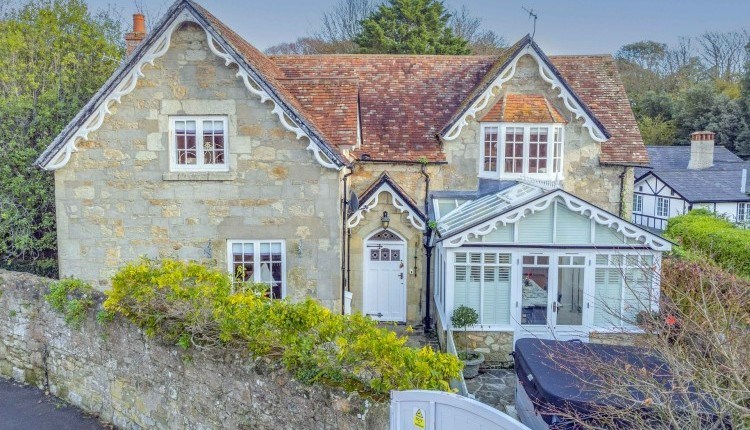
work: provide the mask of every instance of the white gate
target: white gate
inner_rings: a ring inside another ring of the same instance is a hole
[[[474,400],[454,394],[436,391],[418,390],[408,391],[391,391],[390,430],[531,430],[525,425],[496,409]]]

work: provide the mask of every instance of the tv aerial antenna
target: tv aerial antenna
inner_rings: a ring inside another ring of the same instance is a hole
[[[527,9],[526,7],[522,6],[523,10],[528,13],[528,18],[531,19],[533,18],[533,29],[531,38],[533,42],[533,40],[535,35],[537,19],[538,19],[538,14],[532,9]]]

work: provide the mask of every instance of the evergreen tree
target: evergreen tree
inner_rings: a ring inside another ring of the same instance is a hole
[[[0,267],[30,271],[51,276],[56,276],[56,238],[53,175],[32,166],[33,161],[113,72],[123,53],[120,26],[105,14],[92,15],[83,0],[31,0],[19,9],[6,9],[0,15]]]
[[[450,17],[441,1],[435,0],[389,0],[388,3],[380,5],[378,10],[362,21],[362,31],[355,39],[362,53],[426,54],[462,55],[471,53],[467,41],[455,35],[448,24]]]

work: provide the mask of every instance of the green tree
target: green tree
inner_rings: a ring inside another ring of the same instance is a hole
[[[380,5],[378,10],[362,21],[362,31],[355,39],[362,53],[426,54],[462,55],[471,53],[466,39],[456,36],[448,24],[450,17],[441,1],[435,0],[389,0],[388,3]]]
[[[32,166],[33,161],[104,82],[118,65],[124,51],[120,38],[122,33],[119,24],[105,13],[93,15],[82,0],[31,0],[18,8],[5,8],[0,16],[0,267],[29,271],[52,276],[57,274],[53,176]]]
[[[660,146],[673,145],[675,142],[675,126],[673,121],[667,120],[660,116],[653,117],[645,116],[637,121],[643,140],[646,145],[662,145]]]

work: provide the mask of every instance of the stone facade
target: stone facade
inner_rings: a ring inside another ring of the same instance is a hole
[[[563,162],[563,189],[612,213],[620,214],[621,184],[627,184],[627,188],[623,196],[628,205],[624,214],[629,220],[629,206],[632,199],[632,168],[620,166],[608,166],[600,164],[601,145],[591,138],[581,119],[575,120],[572,114],[564,105],[557,92],[539,76],[538,67],[535,60],[527,54],[518,61],[516,73],[511,80],[505,83],[500,91],[484,110],[478,112],[476,117],[480,118],[508,93],[543,94],[561,112],[568,122],[565,128],[565,136]],[[471,118],[457,139],[445,143],[444,148],[448,163],[442,170],[444,177],[442,182],[445,189],[464,190],[475,190],[477,186],[480,154],[480,137],[481,125],[475,118]],[[625,172],[624,182],[620,177]]]
[[[338,171],[323,168],[306,148],[307,143],[282,127],[269,102],[264,104],[247,90],[236,76],[236,68],[228,67],[208,49],[205,32],[197,25],[187,24],[174,33],[170,50],[151,67],[147,65],[136,89],[115,106],[100,128],[79,145],[69,164],[55,172],[60,274],[82,278],[103,289],[118,267],[141,256],[198,260],[226,268],[227,240],[286,240],[287,295],[296,299],[306,296],[315,297],[333,309],[340,309],[340,270],[316,270],[341,266],[341,215],[339,198],[341,182]],[[205,173],[170,173],[170,115],[225,115],[228,119],[229,172]]]
[[[125,321],[118,319],[104,326],[96,322],[92,311],[79,331],[68,327],[59,314],[48,306],[43,297],[50,280],[0,270],[0,375],[41,388],[125,430],[136,429],[383,429],[388,428],[389,418],[388,405],[366,400],[353,393],[302,384],[294,380],[278,363],[235,356],[211,356],[195,351],[185,352],[146,338],[143,333]]]
[[[468,343],[469,349],[482,353],[485,357],[485,361],[486,365],[490,365],[504,367],[513,367],[513,357],[509,354],[513,351],[514,341],[514,333],[511,331],[496,331],[492,332],[474,331],[468,331],[465,337],[463,331],[458,330],[453,332],[455,344],[458,350],[464,349]]]

